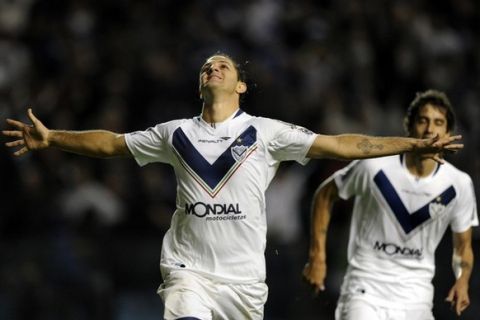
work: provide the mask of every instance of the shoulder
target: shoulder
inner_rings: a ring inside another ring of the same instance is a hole
[[[180,127],[188,123],[193,121],[193,119],[179,119],[161,123],[159,123],[148,128],[143,130],[134,131],[126,134],[126,138],[135,140],[148,138],[155,140],[162,140],[167,138],[172,135],[175,130]]]
[[[146,130],[153,130],[157,132],[165,134],[166,133],[171,133],[173,132],[180,127],[188,126],[192,125],[195,121],[195,117],[190,119],[177,119],[162,123],[157,124],[153,127]]]
[[[448,162],[445,162],[445,163],[441,165],[440,172],[442,172],[442,175],[447,178],[451,180],[454,184],[469,185],[473,183],[471,178],[470,175],[454,166],[454,165]]]
[[[361,160],[359,162],[362,167],[366,170],[373,171],[377,171],[383,169],[387,169],[394,168],[394,170],[397,166],[401,166],[401,156],[397,155],[392,155],[394,156],[390,156],[374,158]]]
[[[260,131],[262,132],[274,134],[280,132],[289,131],[293,132],[297,131],[309,135],[314,134],[313,132],[301,126],[297,125],[291,123],[276,119],[261,117],[249,116],[251,117],[249,121]]]

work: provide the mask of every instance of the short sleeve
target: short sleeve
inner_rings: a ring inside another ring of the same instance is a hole
[[[470,177],[466,175],[466,179],[462,179],[462,183],[456,186],[458,199],[455,203],[453,218],[451,223],[451,227],[452,231],[458,233],[466,231],[469,227],[478,226],[478,217],[475,194],[474,191],[473,183]]]
[[[368,187],[368,183],[369,179],[368,170],[366,170],[364,161],[357,160],[352,162],[344,168],[334,173],[330,179],[334,179],[336,185],[338,190],[339,197],[346,200],[353,196],[363,193]]]
[[[136,161],[141,166],[154,162],[169,163],[171,162],[171,150],[168,143],[172,125],[172,121],[167,123],[159,124],[154,127],[146,129],[148,130],[132,132],[125,135],[126,144]]]
[[[306,156],[317,135],[305,128],[276,120],[271,120],[269,127],[271,134],[271,138],[268,142],[267,149],[273,160],[278,162],[291,160],[299,162],[301,164],[305,165],[309,160]]]

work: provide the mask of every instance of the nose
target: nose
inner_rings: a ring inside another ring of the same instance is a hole
[[[427,128],[426,129],[428,133],[432,133],[433,131],[434,125],[433,121],[429,121],[427,125]]]
[[[211,73],[214,71],[219,71],[218,65],[214,63],[212,63],[208,69],[207,71],[209,75]]]

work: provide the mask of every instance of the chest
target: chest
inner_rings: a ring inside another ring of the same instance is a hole
[[[420,226],[428,224],[434,221],[448,221],[449,212],[454,205],[457,197],[457,193],[453,183],[440,177],[418,181],[413,181],[400,172],[380,170],[374,175],[372,183],[375,197],[379,200],[380,205],[398,224],[403,230],[405,234],[409,234]]]

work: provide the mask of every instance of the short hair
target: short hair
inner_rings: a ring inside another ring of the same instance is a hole
[[[428,104],[430,104],[436,107],[443,108],[446,112],[447,128],[447,132],[453,132],[455,125],[455,114],[453,110],[452,106],[446,94],[440,91],[430,89],[423,92],[417,92],[415,98],[411,103],[407,111],[406,115],[404,119],[404,129],[409,136],[411,134],[411,130],[418,115],[422,107]]]
[[[241,63],[237,62],[237,60],[230,55],[226,53],[221,51],[218,51],[206,58],[206,60],[207,60],[215,56],[222,56],[227,58],[232,61],[232,63],[235,68],[237,72],[237,77],[239,81],[244,82],[246,83],[247,79],[247,74],[245,66],[248,64],[248,61],[244,62],[246,63]]]
[[[205,60],[206,61],[212,57],[217,56],[222,56],[227,58],[232,61],[232,63],[237,72],[237,80],[243,82],[248,85],[247,86],[247,91],[244,91],[246,92],[240,94],[240,103],[244,102],[245,97],[249,92],[249,90],[251,86],[255,87],[256,85],[249,84],[247,75],[246,67],[249,63],[249,61],[245,61],[244,63],[240,63],[234,58],[230,55],[222,51],[216,51],[215,53],[207,57]]]

